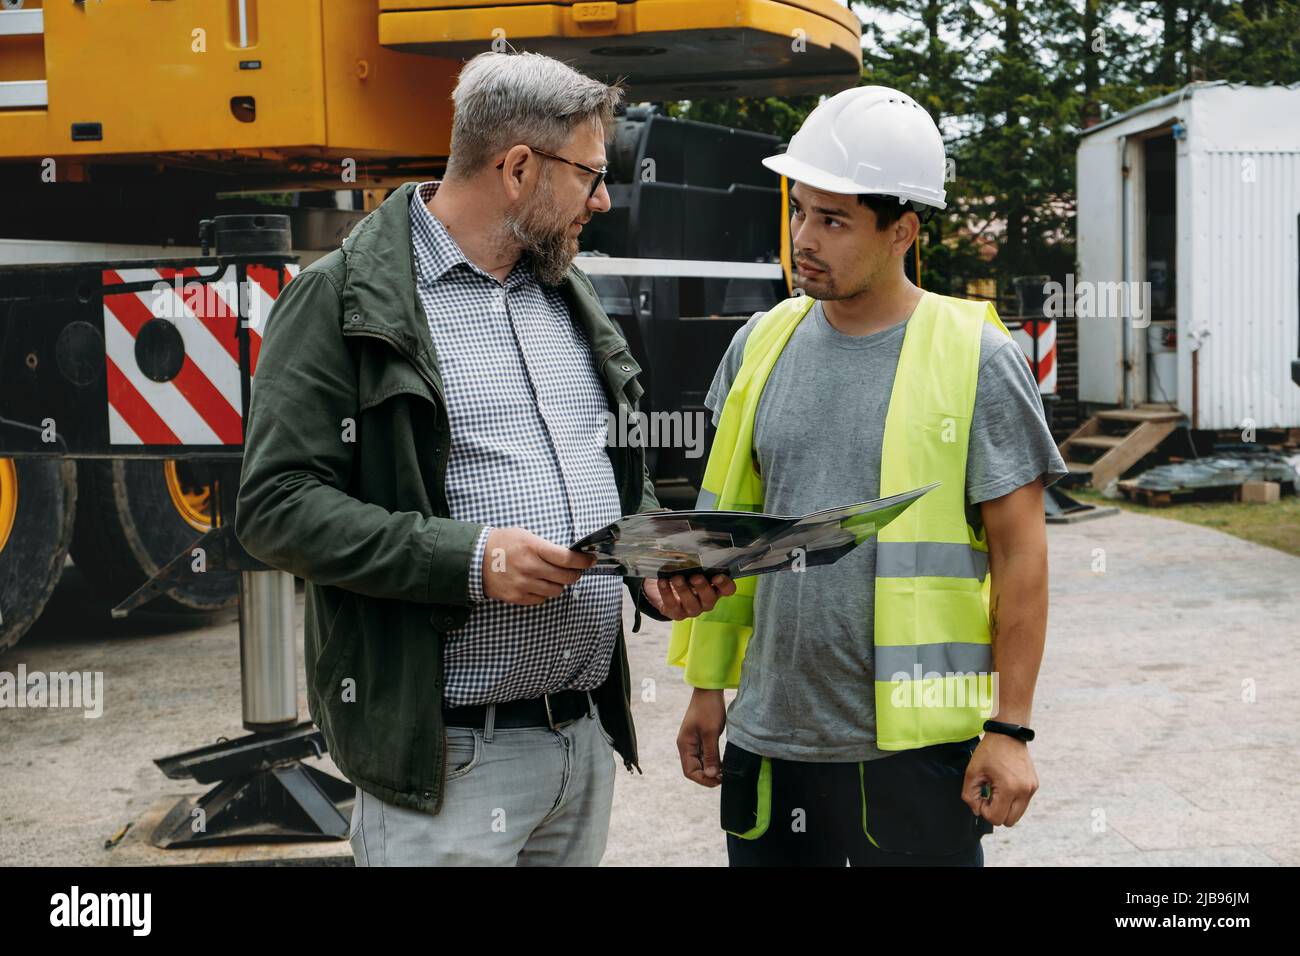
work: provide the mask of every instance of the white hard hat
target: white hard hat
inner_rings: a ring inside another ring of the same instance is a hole
[[[941,134],[926,110],[904,93],[882,86],[864,86],[840,92],[816,107],[793,138],[785,152],[761,160],[767,168],[808,186],[833,193],[890,195],[944,209],[945,154]]]

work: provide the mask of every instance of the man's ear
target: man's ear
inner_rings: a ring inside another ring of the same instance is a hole
[[[919,216],[909,208],[894,225],[893,241],[891,245],[891,253],[896,256],[904,256],[916,240],[920,230],[920,223]]]
[[[537,175],[539,163],[526,146],[521,144],[513,147],[507,152],[499,170],[505,192],[511,202],[517,201],[532,185],[531,179]]]

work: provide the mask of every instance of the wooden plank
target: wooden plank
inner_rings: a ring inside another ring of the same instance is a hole
[[[1104,420],[1113,421],[1138,422],[1152,422],[1179,421],[1184,416],[1176,410],[1160,409],[1110,409],[1096,412],[1094,417]]]
[[[1084,422],[1063,441],[1059,444],[1058,448],[1063,458],[1069,459],[1067,452],[1069,445],[1080,438],[1095,435],[1101,433],[1101,424],[1094,416]]]
[[[1073,439],[1073,444],[1084,447],[1097,448],[1107,450],[1118,447],[1126,441],[1128,436],[1098,435],[1094,436],[1087,436]]]
[[[1172,504],[1171,493],[1133,486],[1123,488],[1123,492],[1128,499],[1151,508],[1167,507]]]
[[[1176,422],[1168,421],[1155,422],[1147,421],[1140,424],[1125,439],[1123,443],[1102,455],[1093,465],[1091,485],[1098,490],[1104,490],[1111,481],[1119,479],[1124,473],[1146,455],[1155,449],[1177,426]]]

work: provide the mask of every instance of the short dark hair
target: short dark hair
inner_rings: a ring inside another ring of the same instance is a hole
[[[856,196],[859,204],[870,209],[875,213],[878,231],[882,231],[894,225],[907,212],[915,212],[912,204],[903,202],[896,196],[861,193]]]

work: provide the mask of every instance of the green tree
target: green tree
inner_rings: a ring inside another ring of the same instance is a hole
[[[727,126],[737,129],[757,131],[777,135],[788,142],[820,99],[817,95],[783,99],[775,97],[753,98],[742,98],[730,100],[706,99],[666,103],[666,111],[670,116]]]
[[[1300,82],[1300,3],[1295,0],[1246,0],[1221,10],[1215,21],[1213,33],[1202,50],[1202,60],[1207,78],[1254,84],[1280,83],[1285,84]]]
[[[883,0],[851,4],[863,23],[863,82],[901,88],[928,109],[940,126],[955,177],[946,184],[949,206],[924,226],[923,285],[962,295],[971,280],[992,279],[1003,292],[1019,274],[1063,275],[1073,269],[1076,152],[1080,133],[1089,126],[1198,79],[1264,84],[1300,82],[1300,0],[977,0],[961,4],[936,0]],[[768,98],[671,104],[673,115],[773,133],[789,140],[818,100]]]
[[[963,34],[965,19],[961,6],[933,0],[917,3],[891,0],[881,3],[853,5],[864,25],[864,83],[900,88],[928,110],[939,124],[949,162],[945,185],[949,208],[931,216],[923,228],[921,285],[940,292],[964,294],[967,278],[982,278],[988,271],[978,238],[967,225],[961,211],[961,166],[954,160],[963,135],[962,119],[967,111],[972,90],[965,75],[971,40]]]

